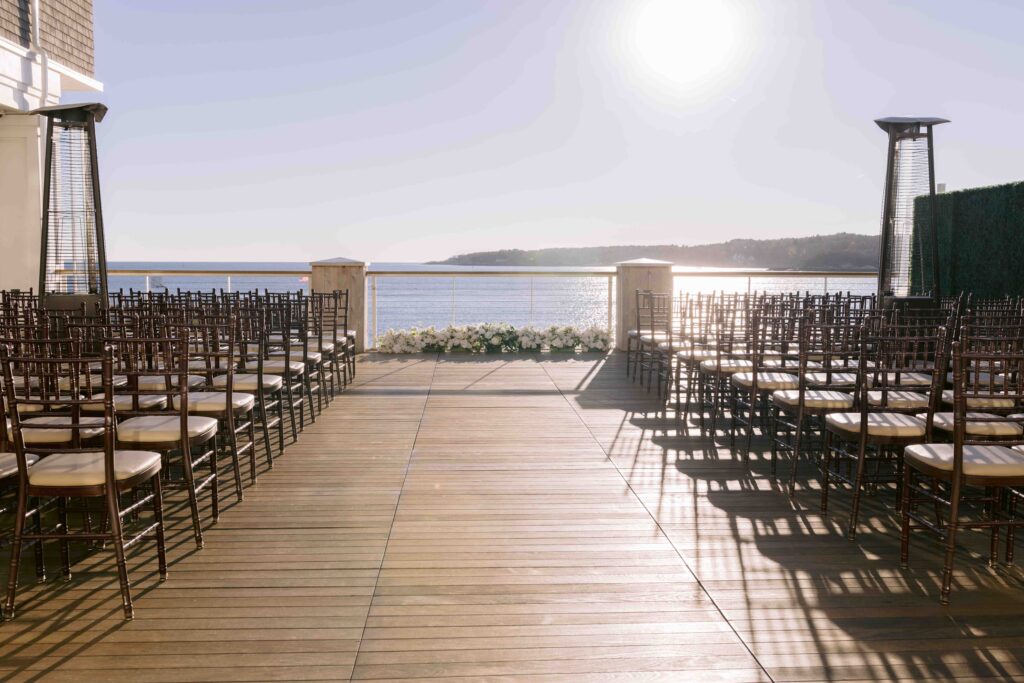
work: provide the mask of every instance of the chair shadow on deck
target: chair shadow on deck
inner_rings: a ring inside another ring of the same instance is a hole
[[[899,569],[899,522],[893,489],[868,497],[856,543],[845,539],[849,496],[843,491],[832,493],[828,514],[820,513],[820,491],[814,466],[804,462],[799,471],[798,493],[793,499],[770,474],[767,439],[755,437],[749,465],[730,450],[728,435],[701,436],[699,430],[682,424],[654,398],[627,380],[622,363],[613,356],[597,365],[574,399],[585,422],[589,412],[607,424],[607,410],[619,410],[618,426],[601,445],[736,631],[768,672],[778,679],[825,680],[947,679],[957,677],[1019,680],[1024,673],[1024,581],[1018,568],[989,569],[984,559],[988,540],[970,532],[961,535],[951,607],[938,605],[942,560],[939,542],[922,536],[912,538],[909,570]],[[780,455],[780,472],[788,473],[789,459]]]

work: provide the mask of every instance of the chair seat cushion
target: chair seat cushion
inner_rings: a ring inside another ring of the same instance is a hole
[[[790,358],[785,359],[779,358],[766,358],[762,363],[762,367],[770,369],[783,369],[792,372],[799,372],[799,360]],[[820,363],[813,361],[807,361],[807,368],[813,370],[819,370],[823,368]]]
[[[716,349],[702,348],[687,348],[676,352],[676,358],[685,361],[702,362],[708,360],[713,361],[718,355]]]
[[[0,479],[16,475],[18,471],[16,453],[0,453]],[[38,455],[30,454],[26,454],[25,458],[28,466],[30,467],[36,463],[39,459]]]
[[[851,395],[836,391],[822,390],[805,390],[804,405],[809,408],[816,409],[835,409],[840,410],[853,408],[854,401]],[[774,392],[772,398],[775,404],[786,407],[795,407],[799,405],[799,389],[788,389]]]
[[[636,329],[629,329],[627,332],[627,336],[631,337],[635,337],[634,338],[639,336],[639,331]],[[338,332],[342,332],[344,331],[340,331]]]
[[[166,382],[164,376],[150,375],[138,376],[138,389],[141,391],[166,391]],[[205,378],[197,375],[187,375],[187,384],[190,389],[199,387],[205,385]],[[171,387],[177,387],[179,382],[179,375],[171,375]]]
[[[312,350],[308,350],[306,357],[310,363],[319,363],[322,359],[322,353]],[[296,351],[290,351],[290,359],[294,361],[303,361],[304,356],[302,350]],[[282,350],[277,352],[271,352],[269,355],[273,358],[282,358],[284,354]]]
[[[1003,419],[999,416],[988,413],[976,412],[966,412],[965,434],[976,436],[988,436],[1013,437],[1024,434],[1024,427],[1015,422],[978,422],[973,420],[988,418]],[[951,433],[954,429],[954,412],[936,412],[933,418],[933,426],[937,429]],[[922,414],[917,416],[926,420],[927,414]]]
[[[1024,477],[1024,454],[1019,447],[1010,448],[996,445],[963,445],[963,474],[970,476],[999,477]],[[950,443],[938,443],[934,444],[918,444],[907,447],[904,452],[906,462],[912,465],[916,462],[937,469],[952,472],[954,464],[954,445]]]
[[[188,393],[188,413],[221,413],[226,410],[227,400],[227,393],[218,391],[201,391]],[[237,391],[232,391],[232,405],[235,411],[252,409],[255,403],[254,395]],[[179,397],[173,397],[174,410],[180,409],[180,401]]]
[[[647,344],[654,344],[668,340],[668,333],[662,332],[644,332],[640,334],[640,341]]]
[[[701,362],[700,367],[700,371],[708,373],[714,373],[720,371],[724,374],[729,374],[753,370],[753,364],[750,360],[740,359],[729,358],[720,360],[720,367],[717,360],[706,360]]]
[[[167,403],[167,399],[165,395],[138,395],[139,410],[157,410],[166,407]],[[129,411],[133,410],[133,398],[131,395],[119,394],[115,394],[114,399],[115,411]],[[82,406],[83,412],[96,413],[102,413],[104,410],[104,406],[99,404],[86,404]],[[104,393],[93,394],[93,399],[100,399],[104,398]]]
[[[285,370],[285,363],[284,359],[272,359],[264,361],[263,367],[265,374],[284,374]],[[300,361],[293,360],[288,363],[292,374],[302,374],[305,369],[304,364]]]
[[[872,436],[891,437],[923,437],[926,432],[926,423],[918,417],[900,413],[879,412],[867,414],[867,433]],[[858,434],[861,428],[861,414],[856,412],[834,413],[826,416],[826,425],[834,430],[850,434]]]
[[[329,354],[333,351],[335,346],[333,342],[326,339],[322,341],[315,339],[309,339],[309,346],[310,350],[314,350]]]
[[[180,420],[180,415],[151,415],[130,418],[118,425],[117,434],[119,441],[131,443],[155,443],[175,441],[181,439]],[[188,416],[187,432],[190,439],[205,437],[211,437],[216,433],[218,421],[214,418],[201,416]]]
[[[797,376],[779,372],[757,372],[756,378],[758,390],[770,391],[799,388],[799,380]],[[755,376],[754,372],[740,372],[732,374],[731,379],[732,383],[744,388],[753,388]]]
[[[931,386],[932,378],[930,374],[922,372],[890,372],[885,374],[888,386],[919,387]]]
[[[899,410],[908,409],[926,409],[929,404],[929,398],[926,394],[903,390],[886,390],[885,395],[886,402],[885,407]],[[883,406],[883,391],[868,391],[868,404],[874,406]]]
[[[993,408],[1002,408],[1007,409],[1015,407],[1016,403],[1014,399],[1001,396],[997,394],[980,394],[966,396],[966,404],[968,408],[978,409]],[[942,391],[942,401],[946,404],[953,404],[955,396],[953,389]]]
[[[57,453],[44,458],[31,467],[28,473],[30,484],[36,486],[93,486],[105,483],[105,475],[104,452]],[[125,450],[114,451],[114,475],[117,480],[125,480],[151,471],[155,474],[161,466],[161,456],[156,452]]]
[[[22,438],[26,444],[57,444],[70,442],[73,437],[73,429],[31,429],[30,425],[73,425],[73,418],[69,415],[60,415],[29,418],[22,421]],[[88,439],[102,435],[104,431],[103,427],[104,417],[82,417],[78,420],[80,425],[99,425],[95,427],[77,428],[80,439]]]
[[[819,386],[854,386],[857,381],[857,372],[809,372],[804,375],[808,384]]]
[[[254,392],[260,390],[259,373],[235,373],[233,380],[233,389],[249,392]],[[283,380],[281,376],[265,374],[263,378],[262,389],[268,391],[273,391],[279,389],[283,386]],[[215,377],[213,383],[214,387],[226,387],[227,383],[227,375]]]

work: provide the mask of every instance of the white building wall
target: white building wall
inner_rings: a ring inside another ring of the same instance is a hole
[[[10,41],[0,38],[0,289],[38,289],[41,239],[41,213],[43,154],[40,129],[42,118],[25,113],[42,106],[58,104],[62,93],[67,90],[101,92],[102,84],[50,60],[45,69],[41,57]],[[43,83],[43,71],[48,79]]]

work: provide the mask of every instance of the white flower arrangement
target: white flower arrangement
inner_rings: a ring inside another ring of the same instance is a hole
[[[585,351],[607,351],[611,346],[611,337],[607,330],[595,326],[583,329],[572,326],[552,326],[543,331],[531,326],[516,328],[508,323],[484,323],[472,325],[449,326],[440,330],[433,327],[399,330],[390,329],[377,338],[376,351],[392,354],[461,351],[509,352],[522,350],[533,351],[547,348],[553,351],[573,352],[578,349]]]

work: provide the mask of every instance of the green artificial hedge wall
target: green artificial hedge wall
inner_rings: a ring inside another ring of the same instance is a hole
[[[943,297],[961,292],[970,292],[977,298],[996,298],[1006,296],[1024,295],[1024,181],[1002,185],[970,189],[936,195],[936,217],[940,271],[940,287]],[[922,196],[915,200],[916,231],[927,225],[929,196]],[[913,258],[911,263],[919,263],[921,259]]]

